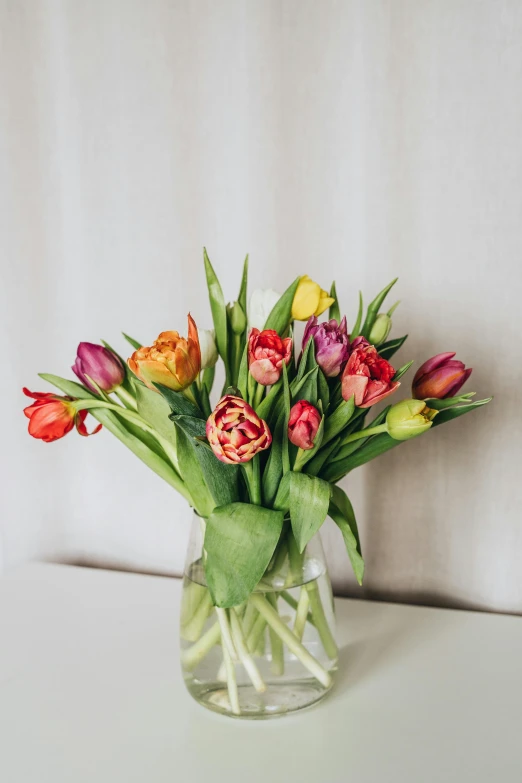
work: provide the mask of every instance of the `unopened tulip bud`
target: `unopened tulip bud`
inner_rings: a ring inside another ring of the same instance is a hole
[[[97,393],[97,388],[91,384],[90,379],[103,391],[110,393],[116,389],[123,383],[125,376],[125,370],[119,358],[110,350],[100,345],[86,342],[81,342],[78,347],[76,359],[72,369],[81,382],[93,392]]]
[[[378,346],[386,340],[392,327],[392,321],[390,317],[387,313],[380,313],[377,317],[371,329],[369,337],[369,342],[373,345]]]
[[[308,450],[313,448],[315,439],[321,422],[321,415],[315,406],[305,400],[300,400],[294,405],[290,411],[288,426],[288,438],[291,443],[304,450]]]
[[[237,335],[241,335],[245,331],[247,323],[246,322],[246,316],[239,302],[236,301],[227,305],[227,316],[233,332]]]
[[[215,330],[198,329],[198,333],[201,355],[201,369],[204,370],[214,367],[218,359],[218,353],[215,341]]]
[[[423,400],[406,399],[392,406],[387,416],[386,421],[387,429],[390,436],[396,440],[403,441],[418,436],[430,428],[437,413],[435,410],[428,408]]]
[[[455,396],[472,372],[471,368],[466,369],[464,363],[454,359],[455,353],[450,352],[437,355],[425,362],[418,370],[413,380],[412,387],[413,396],[417,399],[437,398],[442,399]]]

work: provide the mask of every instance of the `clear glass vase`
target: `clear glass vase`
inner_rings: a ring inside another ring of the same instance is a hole
[[[337,666],[334,607],[331,586],[320,536],[315,535],[301,555],[298,550],[288,522],[285,527],[269,567],[248,600],[240,606],[229,609],[216,609],[206,585],[203,560],[204,521],[195,515],[193,520],[184,574],[181,613],[181,665],[187,689],[196,700],[208,709],[234,717],[259,719],[278,716],[306,708],[323,698],[332,686],[332,676]]]

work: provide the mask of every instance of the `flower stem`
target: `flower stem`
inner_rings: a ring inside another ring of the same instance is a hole
[[[223,608],[215,607],[219,622],[223,641],[223,646],[227,648],[229,654],[232,661],[236,662],[238,660],[238,656],[234,644],[226,611]]]
[[[326,654],[332,661],[338,656],[338,648],[329,625],[326,618],[320,596],[318,586],[316,582],[311,582],[306,585],[306,589],[309,597],[311,611],[314,618],[316,627]]]
[[[195,610],[189,622],[184,625],[181,630],[182,637],[188,641],[196,642],[199,638],[201,634],[206,621],[212,608],[212,600],[209,592],[206,590],[199,604]]]
[[[298,606],[298,602],[285,590],[279,592],[281,597],[293,610],[297,611]],[[311,625],[315,627],[315,623],[312,614],[308,611],[307,620]]]
[[[225,665],[227,681],[227,687],[232,714],[240,715],[240,710],[236,676],[234,664],[230,656],[227,646],[223,640],[223,656]]]
[[[261,694],[266,690],[266,686],[253,659],[248,651],[239,619],[235,610],[231,608],[230,613],[230,622],[232,635],[235,647],[237,651],[240,660],[248,674],[256,691]]]
[[[306,669],[323,684],[324,688],[329,688],[332,682],[330,675],[293,634],[282,621],[277,612],[264,596],[258,594],[253,594],[250,599],[258,610],[265,618],[268,624],[301,662]]]
[[[283,643],[280,637],[273,627],[271,625],[269,632],[272,656],[271,657],[271,670],[274,675],[281,676],[284,674],[284,654]],[[277,594],[271,593],[266,593],[266,599],[279,619],[279,614],[277,610]],[[267,617],[264,618],[269,622]]]
[[[387,424],[386,423],[379,425],[356,432],[355,432],[343,439],[342,443],[345,445],[351,442],[377,434],[387,432]]]
[[[221,632],[219,622],[215,622],[207,632],[200,637],[196,643],[186,650],[182,652],[181,656],[183,665],[186,670],[190,671],[194,670],[203,659],[218,642],[221,636]]]
[[[116,389],[115,393],[124,405],[129,409],[136,411],[137,409],[137,403],[135,399],[127,390],[121,386]]]
[[[250,653],[254,653],[257,647],[266,627],[266,621],[264,617],[258,613],[255,621],[247,640],[247,645]]]
[[[303,634],[308,616],[309,600],[307,588],[301,588],[299,599],[297,604],[293,630],[294,634],[299,641],[302,641]]]

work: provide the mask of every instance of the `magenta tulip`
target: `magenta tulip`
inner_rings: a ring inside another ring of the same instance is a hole
[[[449,352],[436,355],[424,363],[415,374],[412,385],[413,398],[422,399],[436,398],[441,399],[455,396],[472,372],[471,368],[466,369],[464,363],[458,360],[454,360],[455,352]]]
[[[78,346],[76,359],[72,369],[81,382],[93,392],[97,393],[96,388],[90,383],[89,378],[96,383],[99,388],[108,393],[113,391],[122,384],[125,376],[125,371],[122,363],[114,353],[103,346],[82,341]]]
[[[341,320],[340,324],[334,319],[319,324],[317,316],[311,316],[307,323],[303,337],[303,351],[311,337],[314,337],[316,361],[327,377],[335,377],[340,374],[344,364],[348,359],[350,349],[347,331],[346,316]]]

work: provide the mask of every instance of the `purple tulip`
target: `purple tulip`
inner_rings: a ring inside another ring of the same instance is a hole
[[[455,352],[448,352],[436,355],[424,363],[415,374],[412,385],[413,398],[420,399],[436,398],[441,399],[455,396],[472,372],[472,368],[466,369],[463,362],[453,359]]]
[[[96,394],[96,389],[89,381],[88,376],[104,391],[110,393],[122,384],[125,376],[125,371],[121,361],[114,353],[103,346],[82,341],[78,346],[76,359],[72,369],[82,383]]]
[[[312,336],[314,340],[316,352],[316,361],[327,377],[335,377],[339,375],[349,355],[350,347],[347,329],[346,317],[343,317],[339,325],[335,319],[319,324],[317,316],[311,316],[307,323],[303,338],[303,350]]]

